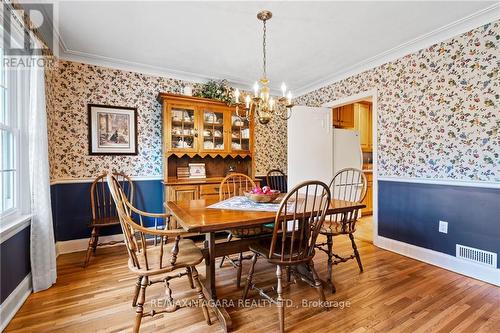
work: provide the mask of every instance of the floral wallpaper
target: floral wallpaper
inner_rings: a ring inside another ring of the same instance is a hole
[[[159,92],[168,92],[179,93],[186,84],[197,85],[185,81],[143,74],[60,60],[52,67],[46,69],[46,84],[49,139],[49,154],[52,180],[72,178],[83,178],[94,177],[106,170],[117,169],[134,176],[162,176],[161,139],[161,107],[156,98]],[[87,103],[138,107],[138,156],[89,156],[88,151]],[[276,167],[283,168],[286,161],[286,124],[282,121],[275,121],[263,128],[260,124],[256,128],[256,174],[265,174],[268,169]]]
[[[500,44],[500,21],[496,21],[456,37],[370,70],[321,88],[297,98],[296,104],[314,106],[376,88],[378,93],[378,154],[380,176],[444,179],[471,181],[489,181],[500,182]]]

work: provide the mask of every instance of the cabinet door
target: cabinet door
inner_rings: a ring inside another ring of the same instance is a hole
[[[353,104],[349,104],[351,105],[346,105],[341,107],[340,110],[340,123],[342,128],[354,128],[354,108]]]
[[[342,108],[333,108],[332,111],[332,122],[334,127],[338,127],[339,128],[341,127],[340,116],[340,109]]]
[[[248,120],[238,117],[234,111],[231,113],[230,126],[230,133],[229,133],[231,145],[230,150],[237,153],[241,152],[250,153],[251,150],[253,130]]]
[[[371,152],[373,149],[373,138],[372,140],[373,132],[373,114],[372,105],[370,105],[368,121],[369,126],[368,135],[368,139],[369,151]]]
[[[200,123],[199,127],[200,147],[199,151],[210,152],[224,152],[228,150],[226,137],[226,110],[218,108],[208,107],[200,107]]]
[[[371,135],[370,130],[371,126],[370,119],[370,114],[371,112],[369,104],[361,103],[355,103],[354,109],[355,111],[355,120],[354,118],[355,128],[359,131],[360,137],[360,142],[362,151],[366,152],[371,151],[370,137]]]
[[[198,186],[196,185],[181,185],[177,186],[173,186],[169,188],[169,196],[168,200],[173,201],[195,200],[198,199]]]
[[[362,211],[362,215],[371,215],[373,212],[373,188],[372,173],[366,173],[367,179],[367,192],[365,198],[362,203],[367,206]]]
[[[171,134],[167,137],[166,148],[171,151],[177,151],[196,152],[198,149],[198,142],[197,138],[198,134],[198,129],[196,125],[198,121],[198,115],[194,107],[186,105],[169,105],[168,108],[166,117],[167,125],[167,133]]]

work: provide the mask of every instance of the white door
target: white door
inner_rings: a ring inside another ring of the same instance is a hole
[[[289,190],[299,183],[308,180],[320,180],[324,182],[328,185],[333,177],[333,150],[331,108],[318,108],[299,106],[295,106],[292,110],[292,114],[287,124],[288,134],[288,186]]]

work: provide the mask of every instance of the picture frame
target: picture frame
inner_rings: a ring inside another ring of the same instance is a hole
[[[131,107],[96,104],[88,104],[88,124],[89,134],[88,132],[89,155],[138,155],[137,113],[137,108]]]

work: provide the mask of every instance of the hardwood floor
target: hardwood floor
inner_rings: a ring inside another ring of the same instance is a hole
[[[302,307],[302,300],[318,301],[316,290],[301,282],[290,285],[284,296],[293,302],[285,311],[285,325],[288,332],[500,332],[500,288],[377,248],[367,242],[359,240],[358,245],[366,272],[360,274],[354,260],[334,266],[334,278],[337,288],[337,294],[326,293],[327,300],[338,306],[326,312],[317,307]],[[85,252],[62,255],[58,258],[58,279],[56,285],[49,290],[31,295],[4,332],[122,332],[131,331],[135,313],[131,305],[135,279],[126,266],[127,257],[123,246],[99,249],[87,269],[81,268]],[[200,308],[186,308],[173,313],[144,319],[140,332],[222,332],[212,312],[213,325],[207,326]],[[228,307],[236,332],[275,332],[278,328],[277,309],[273,306],[251,308]],[[236,270],[228,265],[216,271],[219,297],[237,302],[243,292],[235,287]],[[259,285],[272,285],[275,281],[275,269],[260,259],[256,267],[255,282]],[[171,283],[174,298],[196,297],[185,279],[176,279]],[[148,288],[147,305],[151,305],[151,299],[162,299],[163,291],[159,284]],[[326,272],[325,254],[318,253],[315,262],[320,275],[324,280]],[[350,251],[350,245],[347,238],[340,240],[334,246],[337,252]],[[252,292],[250,301],[262,299]],[[200,276],[204,276],[204,265],[199,265]],[[245,277],[249,266],[245,261],[244,273]]]

